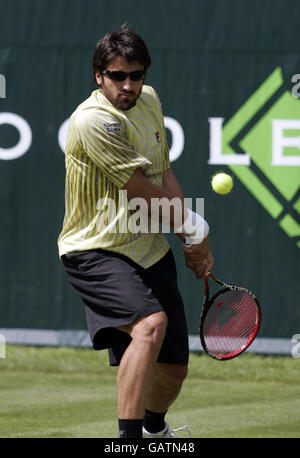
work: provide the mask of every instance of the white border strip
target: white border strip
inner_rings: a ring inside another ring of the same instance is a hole
[[[91,341],[87,330],[54,330],[32,329],[21,329],[5,328],[0,330],[0,335],[4,336],[5,340],[7,344],[14,344],[40,346],[59,346],[82,347],[91,347]],[[272,354],[291,355],[293,344],[290,338],[267,338],[261,337],[256,339],[246,351],[247,351],[259,354]],[[191,352],[202,352],[203,350],[198,335],[189,335],[189,347]]]
[[[91,341],[88,332],[84,330],[54,330],[32,329],[18,329],[7,328],[3,329],[0,329],[0,333],[4,336],[7,344],[33,345],[34,346],[64,346],[87,347],[91,347]]]

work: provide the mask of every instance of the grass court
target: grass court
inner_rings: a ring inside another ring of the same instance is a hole
[[[6,349],[6,358],[0,358],[1,389],[0,394],[0,438],[118,438],[116,378],[117,368],[110,368],[106,351],[97,352],[90,349],[39,347],[31,347],[8,345]],[[299,378],[300,360],[291,357],[263,356],[244,354],[235,359],[221,362],[213,360],[206,355],[191,353],[189,374],[180,396],[167,415],[167,419],[172,429],[187,424],[191,425],[191,438],[300,438],[300,389]],[[186,437],[183,432],[181,437]]]

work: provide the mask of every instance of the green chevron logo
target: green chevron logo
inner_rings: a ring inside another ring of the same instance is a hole
[[[222,163],[227,165],[236,176],[274,219],[288,236],[294,239],[300,249],[300,100],[293,97],[291,92],[284,88],[281,68],[277,67],[272,73],[223,127],[221,136],[214,136],[209,163]],[[222,124],[222,118],[209,118],[213,120],[219,119]],[[215,133],[219,130],[215,127]]]

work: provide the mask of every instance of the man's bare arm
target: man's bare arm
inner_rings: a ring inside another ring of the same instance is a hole
[[[131,177],[124,187],[123,189],[127,191],[128,200],[138,197],[144,199],[147,204],[149,214],[151,211],[151,199],[161,199],[165,198],[169,201],[177,197],[181,203],[180,208],[180,215],[175,214],[174,207],[170,206],[170,224],[174,229],[174,223],[181,225],[184,221],[184,201],[181,189],[171,169],[168,169],[163,175],[163,186],[159,186],[151,182],[143,173],[142,168],[137,168],[133,173]],[[162,208],[159,208],[161,218],[162,215]]]

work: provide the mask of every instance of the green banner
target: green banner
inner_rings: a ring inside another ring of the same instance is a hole
[[[57,254],[57,238],[61,229],[64,212],[64,147],[69,117],[79,103],[86,99],[95,88],[91,64],[94,46],[105,33],[127,21],[140,33],[148,45],[153,60],[147,76],[147,83],[155,88],[162,102],[173,170],[180,182],[187,198],[203,197],[205,201],[205,216],[211,227],[210,239],[215,261],[214,273],[228,283],[240,284],[255,292],[261,303],[263,318],[259,339],[268,339],[264,347],[268,351],[270,342],[289,342],[300,330],[300,103],[299,4],[293,1],[247,0],[154,0],[150,1],[92,0],[25,0],[0,1],[0,216],[0,333],[13,332],[14,340],[26,342],[25,331],[44,332],[35,338],[42,344],[46,332],[56,332],[52,342],[82,342],[82,333],[86,328],[83,304],[67,281]],[[179,284],[185,302],[190,337],[196,335],[203,296],[203,286],[185,266],[178,238],[171,234],[168,238],[176,256]],[[211,177],[220,170],[232,175],[235,184],[231,193],[220,197],[211,188]],[[69,331],[80,332],[67,340],[56,336]]]

